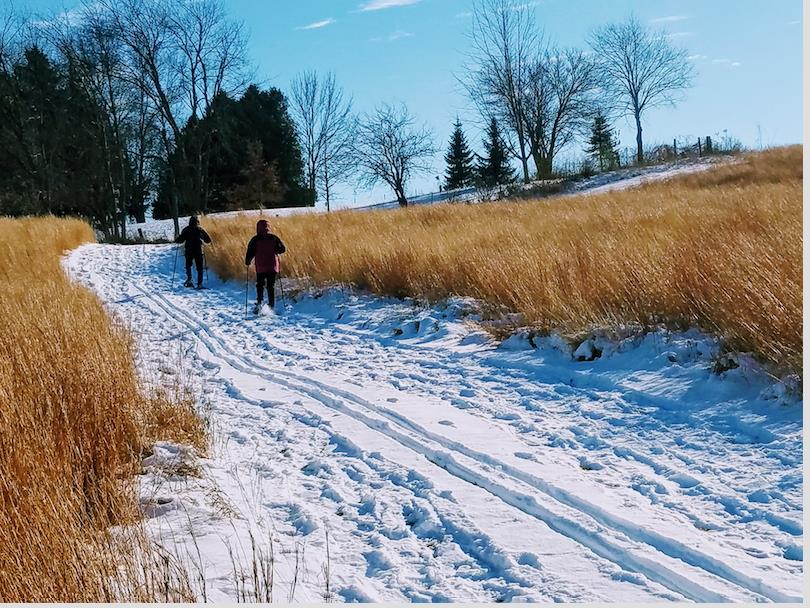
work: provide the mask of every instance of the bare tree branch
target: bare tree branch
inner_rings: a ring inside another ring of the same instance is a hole
[[[576,49],[557,49],[550,47],[539,53],[532,67],[530,82],[525,98],[525,111],[530,128],[528,135],[535,164],[540,177],[546,178],[552,175],[554,156],[586,128],[594,104],[592,96],[597,84],[595,65],[583,51]]]
[[[380,182],[387,184],[394,192],[400,205],[407,206],[406,187],[409,180],[415,173],[424,172],[431,170],[430,159],[436,151],[432,133],[425,127],[415,128],[415,120],[404,105],[396,107],[385,104],[379,108],[371,115],[366,115],[358,122],[355,144],[355,152],[360,169],[363,183],[370,187]]]
[[[517,5],[511,0],[474,0],[472,26],[469,37],[472,46],[461,82],[483,116],[496,118],[508,128],[507,142],[512,153],[521,163],[524,181],[529,182],[528,160],[532,157],[529,136],[530,127],[526,117],[525,96],[530,86],[532,75],[532,63],[537,53],[541,37],[537,31],[533,9],[526,5]]]
[[[695,71],[687,56],[687,51],[672,44],[664,31],[654,32],[642,26],[636,18],[631,17],[625,23],[608,25],[594,31],[588,40],[596,55],[606,92],[623,111],[635,118],[637,132],[637,161],[643,162],[642,116],[647,109],[663,105],[673,105],[686,88],[691,86]]]
[[[328,210],[330,209],[332,192],[335,184],[348,176],[354,169],[352,144],[356,122],[352,114],[353,99],[346,97],[343,91],[337,84],[333,73],[328,73],[320,78],[316,72],[304,72],[293,80],[291,88],[291,108],[294,115],[305,162],[307,184],[310,189],[323,195]]]
[[[246,40],[242,25],[227,18],[222,4],[216,0],[196,0],[192,2],[181,0],[86,0],[85,11],[101,10],[108,18],[112,30],[124,49],[125,60],[118,77],[139,91],[157,110],[164,127],[169,129],[170,135],[161,137],[168,155],[177,150],[177,166],[171,168],[173,215],[175,219],[175,231],[179,230],[176,198],[182,184],[186,195],[202,210],[206,207],[207,188],[205,167],[207,152],[204,147],[211,144],[206,137],[195,138],[191,143],[191,151],[181,144],[184,126],[189,119],[195,121],[206,114],[218,92],[238,93],[246,83]]]

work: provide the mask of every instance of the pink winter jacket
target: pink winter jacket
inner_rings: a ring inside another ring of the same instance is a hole
[[[277,235],[270,233],[270,226],[266,220],[258,220],[256,227],[257,234],[249,242],[244,263],[249,266],[251,262],[255,258],[256,273],[280,272],[280,263],[279,254],[283,254],[286,250],[284,245]]]

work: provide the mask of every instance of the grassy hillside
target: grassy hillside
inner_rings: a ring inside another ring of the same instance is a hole
[[[184,599],[156,582],[169,571],[157,572],[149,544],[136,532],[111,537],[107,529],[114,524],[134,521],[138,510],[131,478],[139,470],[140,454],[159,438],[180,437],[185,440],[204,444],[204,427],[189,403],[143,393],[133,362],[133,345],[127,332],[108,317],[95,295],[68,282],[59,263],[63,251],[94,239],[92,229],[81,221],[42,218],[20,220],[0,219],[0,369],[0,598],[4,601],[91,601]]]
[[[800,371],[802,347],[802,149],[798,145],[744,156],[737,163],[625,191],[552,200],[475,205],[444,205],[380,212],[347,212],[273,219],[274,227],[286,242],[285,273],[319,282],[344,282],[382,294],[440,299],[453,294],[476,297],[497,307],[523,313],[527,324],[540,328],[577,332],[593,328],[664,323],[673,326],[698,326],[724,337],[731,348],[752,352],[780,369]],[[244,278],[243,256],[246,241],[253,232],[254,218],[209,221],[216,246],[208,256],[212,267],[224,278]]]

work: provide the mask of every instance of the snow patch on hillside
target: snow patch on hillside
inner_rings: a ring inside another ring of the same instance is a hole
[[[732,162],[734,157],[707,157],[699,159],[665,164],[630,168],[601,173],[595,176],[572,182],[564,193],[548,196],[553,198],[585,193],[594,194],[636,187],[645,183],[669,179],[676,176],[705,170],[724,162]],[[408,202],[414,206],[427,205],[450,202],[479,202],[480,193],[474,188],[465,188],[456,190],[433,193],[411,197]],[[141,233],[146,240],[172,240],[174,233],[173,220],[156,220],[150,219],[143,223],[131,223],[127,225],[127,233],[132,238],[137,238]],[[295,207],[287,208],[210,213],[207,217],[220,219],[242,216],[261,216],[269,219],[305,213],[324,213],[323,209],[314,207]],[[396,200],[354,208],[358,210],[371,210],[394,209],[400,207]],[[530,189],[543,182],[533,182],[526,185],[519,185],[520,189]],[[179,218],[180,227],[187,225],[189,216]]]

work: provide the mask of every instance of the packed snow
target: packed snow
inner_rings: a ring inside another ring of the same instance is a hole
[[[116,246],[88,244],[69,254],[65,264],[74,279],[90,286],[135,333],[143,376],[153,382],[187,381],[204,395],[203,408],[210,420],[213,444],[207,459],[184,447],[161,442],[144,462],[140,496],[149,532],[188,566],[201,599],[220,601],[252,597],[256,583],[276,601],[534,601],[601,602],[696,601],[803,601],[802,404],[789,385],[774,384],[753,362],[718,375],[712,371],[718,343],[700,332],[629,334],[620,339],[594,335],[580,344],[520,332],[499,344],[479,327],[476,302],[457,298],[435,307],[353,293],[338,287],[292,295],[292,284],[285,279],[275,315],[245,315],[245,285],[211,278],[208,291],[187,290],[172,282],[175,249],[169,245]]]
[[[737,162],[734,156],[711,156],[694,159],[688,159],[670,163],[637,167],[626,168],[603,172],[588,178],[577,181],[572,186],[564,195],[591,194],[601,194],[607,192],[632,188],[648,183],[669,179],[686,174],[699,172],[710,169],[721,163]]]

